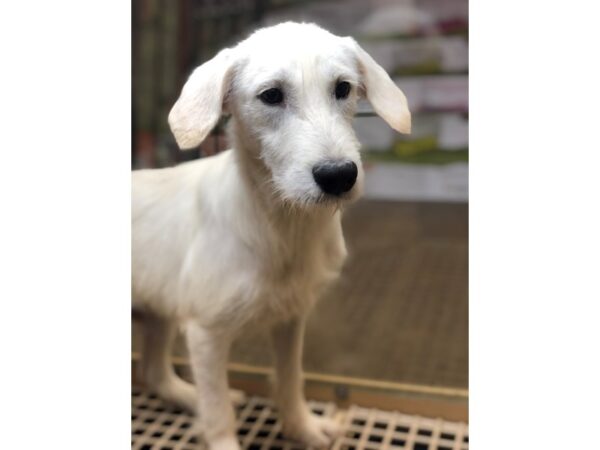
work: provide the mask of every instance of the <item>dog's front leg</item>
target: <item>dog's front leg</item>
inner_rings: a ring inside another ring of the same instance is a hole
[[[305,319],[301,317],[275,326],[272,331],[272,337],[275,355],[276,373],[275,400],[280,408],[283,432],[287,437],[301,441],[307,445],[320,448],[329,446],[339,432],[338,426],[333,420],[315,415],[310,411],[303,394],[302,366],[302,355]]]
[[[228,389],[227,372],[227,363],[231,339],[227,333],[207,329],[196,324],[189,324],[187,332],[187,340],[198,396],[198,414],[202,432],[210,450],[239,450],[240,448],[236,435],[235,415]]]

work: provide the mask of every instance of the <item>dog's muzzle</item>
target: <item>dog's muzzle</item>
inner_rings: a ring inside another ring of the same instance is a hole
[[[357,165],[352,161],[329,161],[324,163],[314,166],[312,170],[314,180],[324,193],[336,196],[340,196],[345,193],[351,190],[355,183],[358,172]]]

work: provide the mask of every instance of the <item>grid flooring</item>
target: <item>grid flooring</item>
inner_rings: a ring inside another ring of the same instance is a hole
[[[346,410],[338,410],[333,403],[309,402],[311,409],[317,414],[333,418],[342,424],[343,433],[332,445],[331,450],[410,450],[468,450],[468,429],[466,424],[403,414],[395,412],[387,412],[353,406]],[[182,411],[165,404],[155,396],[135,387],[132,391],[132,450],[197,450],[206,448],[198,437],[197,430],[194,425],[193,417]],[[285,439],[281,434],[279,421],[270,401],[259,397],[251,397],[242,405],[238,407],[238,436],[243,450],[305,450],[302,445]]]

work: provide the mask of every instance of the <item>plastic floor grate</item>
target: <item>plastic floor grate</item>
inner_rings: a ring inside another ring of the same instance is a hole
[[[383,449],[440,450],[468,450],[468,428],[466,424],[458,422],[451,422],[440,419],[433,419],[410,415],[351,406],[344,415],[343,424],[343,435],[332,445],[332,450],[379,450]]]
[[[311,401],[310,406],[314,413],[334,418],[343,424],[343,433],[332,445],[331,450],[380,450],[384,449],[437,450],[468,450],[468,429],[466,424],[426,418],[353,406],[346,410],[337,410],[334,404]],[[132,450],[194,450],[205,449],[198,436],[193,417],[181,410],[167,405],[155,396],[135,387],[132,391]],[[251,397],[242,405],[238,407],[238,435],[243,450],[305,450],[303,445],[285,439],[281,434],[279,421],[270,401],[259,397]]]

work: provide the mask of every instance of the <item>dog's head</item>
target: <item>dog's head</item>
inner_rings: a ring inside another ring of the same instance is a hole
[[[195,147],[200,144],[215,125],[224,110],[232,115],[235,143],[243,151],[258,153],[250,156],[261,159],[270,174],[270,184],[281,199],[294,204],[312,204],[336,202],[355,199],[361,194],[364,176],[359,153],[359,145],[351,125],[358,99],[365,96],[379,115],[393,128],[402,133],[410,133],[411,117],[405,97],[383,69],[351,38],[338,37],[312,24],[288,23],[259,30],[233,48],[225,49],[193,72],[169,115],[169,123],[179,146],[183,149]]]

